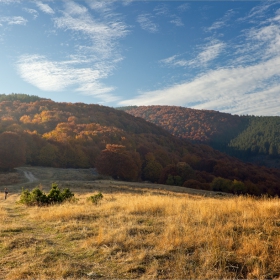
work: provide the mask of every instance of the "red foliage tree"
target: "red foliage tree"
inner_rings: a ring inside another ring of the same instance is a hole
[[[138,153],[125,150],[125,147],[121,145],[106,145],[106,149],[102,151],[98,158],[97,157],[96,167],[99,173],[111,176],[116,179],[127,180],[138,180],[140,176],[141,168],[141,162],[140,157]]]

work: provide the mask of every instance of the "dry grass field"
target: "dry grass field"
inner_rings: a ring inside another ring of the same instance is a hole
[[[46,207],[28,207],[17,204],[20,192],[20,184],[8,187],[13,191],[6,201],[0,196],[0,279],[94,279],[98,278],[111,279],[131,279],[135,278],[150,279],[211,279],[280,279],[280,199],[223,196],[189,194],[167,190],[159,189],[159,185],[154,187],[147,184],[136,185],[102,180],[89,182],[61,181],[60,185],[70,187],[78,199],[75,203],[68,203]],[[100,190],[104,196],[99,205],[93,204],[86,199]],[[42,186],[47,193],[49,187],[45,181]],[[33,183],[25,183],[25,187],[31,187]]]

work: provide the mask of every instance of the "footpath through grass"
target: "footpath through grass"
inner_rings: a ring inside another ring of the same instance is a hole
[[[66,204],[43,207],[28,207],[16,204],[19,195],[15,194],[0,202],[0,279],[73,279],[114,278],[127,279],[136,278],[149,279],[153,278],[172,279],[200,278],[231,279],[271,279],[280,277],[280,199],[255,199],[248,197],[210,198],[163,192],[156,194],[147,192],[142,194],[119,193],[105,194],[97,205],[86,199],[95,193],[75,194],[80,200],[73,204]]]

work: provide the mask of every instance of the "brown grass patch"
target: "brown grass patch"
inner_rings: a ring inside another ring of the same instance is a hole
[[[0,173],[0,186],[4,186],[9,185],[16,184],[22,181],[23,178],[22,177],[19,173],[13,172],[8,172],[6,173]]]
[[[38,208],[27,208],[23,206],[14,210],[5,211],[5,205],[0,210],[0,219],[5,216],[9,223],[0,229],[0,279],[38,278],[43,279],[64,279],[117,278],[126,279],[137,278],[148,279],[152,278],[175,279],[196,278],[263,279],[280,277],[280,204],[279,199],[256,199],[249,197],[210,198],[160,192],[151,194],[147,192],[142,194],[124,193],[106,194],[99,205],[92,204],[85,199],[93,193],[81,194],[79,201],[74,204],[67,204]],[[19,211],[22,215],[12,219],[10,215],[14,215]]]

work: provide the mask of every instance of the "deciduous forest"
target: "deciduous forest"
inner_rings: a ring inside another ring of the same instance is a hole
[[[241,159],[247,161],[270,167],[276,167],[280,168],[280,117],[271,117],[241,116],[228,114],[215,111],[203,110],[198,110],[187,108],[172,106],[133,106],[129,107],[118,108],[138,117],[140,117],[150,122],[162,127],[174,135],[180,138],[189,140],[194,143],[200,143],[209,145],[214,148],[230,155]]]
[[[43,166],[69,168],[96,168],[100,174],[108,175],[116,179],[134,181],[147,181],[193,188],[238,193],[279,195],[280,170],[261,167],[243,162],[218,151],[204,144],[193,144],[186,138],[173,136],[167,131],[160,127],[120,110],[98,105],[78,103],[58,103],[47,99],[43,99],[33,96],[12,94],[14,95],[0,95],[0,167],[2,171],[10,170],[21,165]],[[213,117],[213,121],[204,124],[206,134],[199,127],[199,123],[203,124],[203,119],[199,121],[196,128],[200,131],[196,132],[194,123],[189,129],[195,135],[203,135],[204,139],[218,139],[219,135],[224,135],[228,142],[233,136],[237,136],[240,127],[244,126],[243,117],[225,115],[224,119],[219,121]],[[230,137],[220,133],[218,127],[214,128],[219,122],[224,124],[224,132],[229,125],[234,128]],[[171,128],[175,119],[176,111],[173,118],[169,113],[161,119]],[[178,131],[175,135],[180,136],[180,122],[178,121]],[[185,118],[182,113],[182,124]],[[220,114],[212,112],[213,116]]]

